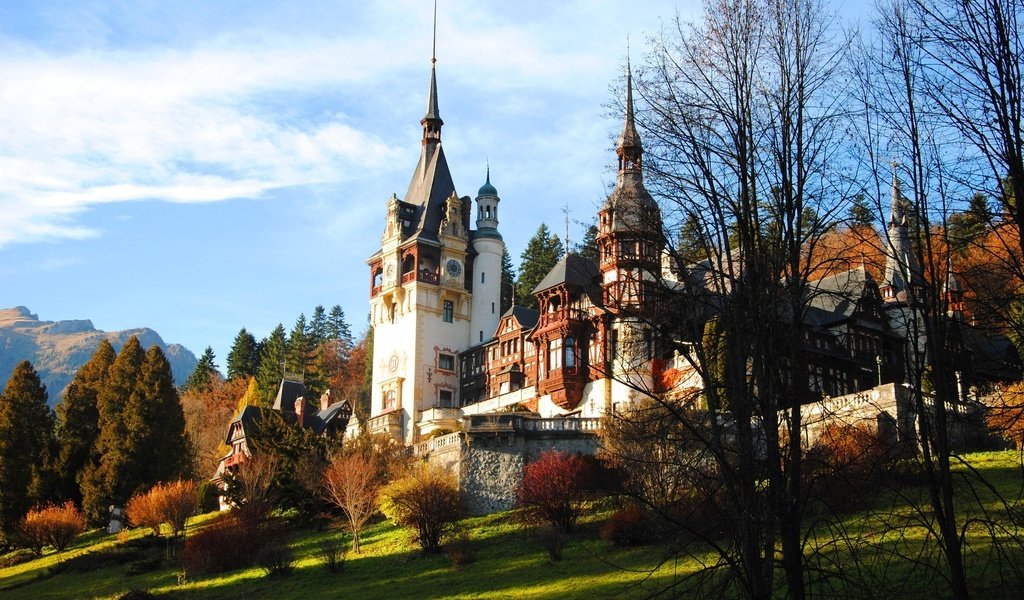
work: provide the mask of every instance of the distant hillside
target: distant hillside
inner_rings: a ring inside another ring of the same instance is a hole
[[[89,359],[103,338],[108,339],[117,351],[133,335],[138,337],[144,349],[156,344],[165,352],[172,368],[176,385],[182,385],[195,367],[197,360],[193,353],[180,344],[166,344],[157,332],[147,328],[142,328],[111,332],[98,331],[89,320],[42,321],[26,307],[0,309],[0,391],[6,383],[15,366],[23,360],[29,360],[38,372],[49,393],[50,406],[55,406],[77,369]]]

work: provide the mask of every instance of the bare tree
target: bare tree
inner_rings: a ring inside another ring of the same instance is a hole
[[[337,456],[331,461],[324,474],[322,485],[327,499],[345,513],[353,538],[353,552],[360,553],[360,532],[365,523],[377,512],[377,496],[383,482],[379,475],[380,469],[378,462],[371,457],[361,453],[351,453]]]

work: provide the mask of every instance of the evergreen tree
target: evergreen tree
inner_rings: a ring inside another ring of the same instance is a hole
[[[126,413],[131,397],[140,378],[144,354],[137,337],[131,336],[111,365],[105,382],[102,386],[97,397],[98,425],[99,432],[96,441],[95,452],[99,461],[87,465],[81,480],[83,506],[90,520],[95,523],[102,523],[108,515],[108,506],[113,504],[122,506],[134,492],[133,475],[139,468],[130,452],[131,444]]]
[[[304,313],[300,313],[293,328],[287,340],[286,361],[286,371],[295,374],[303,374],[310,362],[310,345],[306,319]]]
[[[51,479],[47,467],[54,450],[53,430],[54,422],[53,414],[47,404],[48,394],[33,366],[27,361],[22,361],[15,368],[0,398],[0,532],[6,537],[21,517],[35,504],[48,499]]]
[[[314,309],[309,323],[310,345],[315,348],[328,339],[327,329],[327,315],[323,305],[317,305]]]
[[[680,230],[677,249],[677,254],[683,266],[689,265],[707,259],[707,252],[704,230],[696,214],[690,213]]]
[[[228,379],[244,378],[253,377],[257,374],[260,362],[260,357],[258,344],[254,336],[243,327],[236,336],[227,358],[227,375]]]
[[[327,334],[329,338],[341,341],[342,345],[342,350],[347,353],[351,348],[353,344],[353,338],[350,327],[346,320],[344,312],[340,305],[334,305],[330,311],[327,323]]]
[[[562,243],[557,236],[553,235],[543,222],[533,237],[529,240],[525,249],[521,255],[519,277],[516,287],[516,304],[532,308],[537,308],[536,301],[532,293],[534,289],[563,256],[564,250]]]
[[[596,239],[599,231],[596,225],[591,224],[587,229],[584,235],[583,241],[579,250],[579,255],[585,258],[592,260],[595,264],[599,262],[599,252]]]
[[[94,460],[93,451],[99,431],[97,397],[106,380],[108,372],[117,355],[108,340],[104,339],[100,343],[93,355],[77,372],[65,391],[63,399],[57,407],[57,430],[58,452],[54,470],[57,481],[56,496],[62,500],[72,500],[80,504],[82,499],[78,481],[87,465]]]
[[[854,199],[850,207],[848,218],[851,226],[858,226],[873,227],[876,221],[876,216],[874,210],[863,194],[858,194]]]
[[[153,344],[146,353],[141,365],[139,378],[125,409],[125,418],[129,443],[126,449],[134,468],[122,486],[133,493],[148,488],[161,481],[170,481],[186,475],[189,456],[185,428],[185,420],[179,396],[174,384],[170,365],[161,349]]]
[[[949,243],[953,250],[961,254],[965,252],[974,243],[984,236],[993,218],[992,212],[986,196],[979,192],[972,197],[966,211],[953,213],[948,220],[948,231]]]
[[[511,261],[511,258],[506,247],[503,251],[501,267],[501,288],[500,292],[501,314],[504,314],[513,305],[515,290],[515,271]]]
[[[287,337],[282,324],[278,324],[268,337],[261,342],[260,364],[256,379],[260,398],[263,404],[269,406],[272,402],[283,376],[287,349]]]
[[[218,367],[215,363],[215,356],[212,348],[208,346],[199,360],[194,370],[184,384],[184,389],[189,390],[206,390],[209,386],[211,377],[219,377]]]

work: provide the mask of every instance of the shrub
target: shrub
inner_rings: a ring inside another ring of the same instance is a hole
[[[129,521],[136,526],[149,527],[155,535],[160,535],[160,524],[166,524],[170,527],[172,536],[176,537],[184,532],[188,518],[195,513],[197,502],[196,484],[192,481],[181,480],[165,484],[160,482],[147,492],[135,495],[127,504],[126,511]]]
[[[20,549],[0,557],[0,568],[7,568],[28,562],[36,558],[36,554],[32,551],[28,549]]]
[[[808,451],[803,472],[804,478],[803,487],[807,495],[833,509],[846,510],[857,508],[863,499],[871,496],[870,491],[877,485],[882,468],[890,454],[890,449],[884,437],[872,428],[861,424],[831,423],[824,428],[816,444]]]
[[[247,566],[251,563],[258,538],[253,534],[253,530],[235,517],[225,517],[217,520],[185,540],[182,556],[183,567],[188,574],[216,573]]]
[[[527,514],[536,520],[547,523],[563,532],[571,532],[582,510],[582,504],[589,488],[589,469],[582,456],[556,451],[548,451],[541,454],[537,460],[526,466],[522,482],[517,490],[517,504],[527,510]]]
[[[207,480],[200,485],[197,492],[198,504],[200,513],[207,513],[217,511],[220,509],[219,499],[221,494],[221,490],[217,484],[211,481]]]
[[[631,505],[616,511],[601,528],[600,532],[601,538],[618,546],[637,546],[652,543],[656,537],[654,521],[649,513],[639,506]]]
[[[269,577],[283,577],[291,575],[294,567],[294,554],[291,548],[285,543],[279,540],[275,540],[265,545],[257,555],[257,564],[264,569]]]
[[[376,511],[377,496],[383,482],[379,475],[379,465],[373,457],[360,453],[338,455],[333,459],[324,473],[322,484],[324,494],[329,502],[336,506],[345,513],[353,539],[353,552],[360,553],[360,532],[365,523]]]
[[[60,506],[48,505],[40,509],[32,509],[23,519],[19,528],[19,537],[22,543],[37,555],[41,555],[43,546],[50,544],[59,552],[65,550],[78,535],[85,531],[86,525],[86,518],[71,500]]]
[[[459,567],[476,562],[476,556],[472,540],[467,530],[461,530],[452,535],[444,545],[444,551],[455,567]]]
[[[339,573],[343,571],[346,558],[345,544],[341,541],[335,540],[326,540],[321,544],[319,556],[326,570],[331,573]]]
[[[413,528],[418,542],[426,553],[439,551],[441,541],[461,516],[463,508],[455,476],[439,467],[421,463],[410,470],[409,474],[385,486],[381,491],[381,511],[396,524]]]
[[[545,527],[538,532],[539,540],[546,551],[551,562],[557,562],[562,561],[564,545],[564,538],[563,534],[559,529],[551,527]]]

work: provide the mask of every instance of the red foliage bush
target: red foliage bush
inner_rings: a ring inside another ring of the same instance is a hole
[[[811,499],[819,501],[834,509],[846,510],[856,508],[876,486],[885,465],[891,454],[887,439],[874,429],[862,424],[831,423],[825,427],[816,443],[809,451],[804,461],[803,482],[805,494]]]
[[[149,527],[155,535],[160,535],[160,525],[167,524],[174,536],[184,532],[188,518],[195,513],[198,502],[197,488],[194,482],[185,480],[168,483],[159,483],[147,492],[135,495],[126,506],[126,512],[129,520],[134,526]]]
[[[526,466],[522,482],[517,490],[517,502],[519,506],[525,508],[530,516],[537,520],[546,522],[563,532],[571,532],[582,510],[582,504],[591,488],[590,479],[590,469],[587,462],[579,455],[555,451],[546,451],[535,461]]]
[[[19,527],[19,541],[37,555],[41,555],[42,549],[46,544],[50,544],[58,551],[62,551],[67,548],[77,535],[85,531],[86,520],[83,514],[71,501],[67,501],[63,506],[51,505],[31,510],[22,520]]]
[[[618,546],[637,546],[652,543],[656,537],[655,523],[650,514],[639,506],[632,505],[618,510],[605,522],[600,531],[601,538]]]

